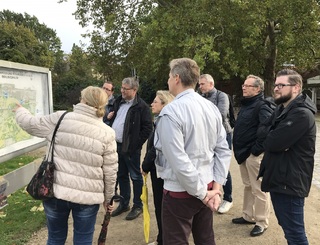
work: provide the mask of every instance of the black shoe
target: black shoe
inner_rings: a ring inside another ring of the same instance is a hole
[[[129,213],[126,217],[125,219],[128,220],[132,220],[138,217],[142,212],[142,208],[137,207],[133,207]]]
[[[256,224],[250,233],[251,236],[256,237],[254,236],[259,236],[263,234],[266,229],[267,231],[267,228],[264,228],[257,225]]]
[[[111,215],[111,217],[114,217],[120,215],[122,213],[130,210],[130,207],[128,206],[124,207],[121,205],[119,205],[116,210],[113,211]]]
[[[238,218],[236,218],[232,219],[232,223],[237,224],[256,224],[256,223],[252,221],[248,221],[246,220],[242,217]]]

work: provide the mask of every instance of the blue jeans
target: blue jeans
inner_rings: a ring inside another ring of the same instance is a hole
[[[229,202],[232,202],[232,180],[231,176],[230,171],[228,171],[227,180],[225,184],[224,186],[223,184],[223,192],[224,190],[223,200],[225,200]],[[226,138],[229,146],[230,151],[232,148],[232,133],[227,133],[227,134]]]
[[[97,213],[99,209],[99,204],[90,205],[86,205],[74,203],[66,201],[59,199],[54,198],[43,202],[45,212],[47,221],[48,232],[48,236],[47,245],[64,245],[67,238],[68,230],[68,220],[70,212],[72,210],[74,232],[73,239],[73,244],[78,245],[91,245],[92,243]]]
[[[304,204],[305,198],[293,196],[286,195],[280,193],[270,192],[271,198],[276,216],[278,220],[278,223],[282,228],[285,234],[285,237],[289,245],[307,245],[309,244],[306,236],[304,224]]]
[[[143,180],[142,175],[140,171],[140,163],[141,149],[132,154],[123,153],[121,149],[123,144],[117,143],[118,160],[119,166],[117,176],[118,181],[120,189],[120,194],[123,198],[119,203],[124,207],[129,206],[131,191],[129,175],[133,183],[133,207],[137,207],[142,208],[142,202],[140,198],[142,192]]]

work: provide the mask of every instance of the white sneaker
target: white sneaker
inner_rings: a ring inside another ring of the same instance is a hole
[[[225,200],[223,200],[223,201],[219,207],[218,212],[218,213],[222,214],[226,213],[230,210],[233,205],[233,202],[229,202]]]
[[[148,243],[148,245],[157,245],[158,244],[157,241],[155,241],[151,243]]]

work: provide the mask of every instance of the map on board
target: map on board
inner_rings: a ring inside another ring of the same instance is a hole
[[[8,146],[18,142],[22,140],[26,140],[31,138],[31,136],[20,128],[16,122],[12,109],[15,108],[15,104],[18,103],[22,105],[26,108],[33,114],[35,113],[36,103],[36,91],[30,88],[20,89],[16,88],[14,84],[6,83],[0,83],[0,109],[0,119],[1,117],[0,126],[1,129],[0,134],[0,149]]]
[[[15,108],[17,103],[21,104],[24,107],[29,110],[35,116],[50,114],[50,103],[49,82],[49,69],[39,67],[39,71],[37,71],[37,67],[30,66],[32,70],[24,69],[29,66],[21,64],[21,69],[19,64],[10,62],[11,66],[5,67],[9,62],[1,61],[0,62],[0,127],[0,163],[2,156],[18,150],[38,143],[44,140],[33,136],[32,136],[20,128],[15,119],[15,114],[12,110]],[[16,64],[17,68],[12,68],[12,64]]]

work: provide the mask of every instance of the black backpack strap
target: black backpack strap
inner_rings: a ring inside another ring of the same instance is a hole
[[[216,105],[218,106],[219,101],[219,97],[221,93],[221,91],[217,89],[215,90],[217,90],[216,99]]]

